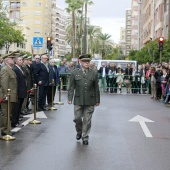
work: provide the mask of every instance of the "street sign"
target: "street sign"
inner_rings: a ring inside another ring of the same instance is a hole
[[[33,48],[42,48],[43,47],[43,43],[44,43],[43,37],[33,37]]]

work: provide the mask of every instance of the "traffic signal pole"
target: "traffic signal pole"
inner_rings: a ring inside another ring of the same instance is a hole
[[[52,40],[51,37],[47,37],[47,43],[48,55],[50,59],[50,52],[52,49],[53,48],[51,40]]]
[[[48,48],[48,56],[50,60],[50,50]]]
[[[162,62],[162,51],[160,51],[160,65]]]
[[[160,65],[162,62],[162,54],[164,42],[164,37],[159,37],[158,40],[159,45],[160,59]]]

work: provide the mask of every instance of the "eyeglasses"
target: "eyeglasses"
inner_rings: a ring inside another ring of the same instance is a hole
[[[39,58],[34,58],[37,59],[41,59]]]
[[[49,59],[47,58],[42,58],[47,60]]]

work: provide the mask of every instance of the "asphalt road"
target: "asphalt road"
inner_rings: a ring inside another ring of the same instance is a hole
[[[110,94],[101,94],[101,105],[96,108],[92,120],[92,127],[88,146],[84,146],[81,141],[75,141],[76,134],[73,121],[73,105],[67,105],[67,93],[64,93],[62,97],[63,105],[57,105],[57,111],[45,111],[46,118],[40,114],[37,119],[41,121],[41,125],[34,125],[28,124],[16,133],[16,141],[0,141],[0,170],[170,170],[170,108],[158,101],[150,99],[150,96],[146,95],[126,95],[122,94],[118,95]],[[138,115],[142,117],[139,122],[131,122],[130,120]],[[142,118],[146,118],[154,122],[142,122]],[[24,121],[28,120],[28,117],[23,120]],[[148,132],[151,136],[147,137]]]

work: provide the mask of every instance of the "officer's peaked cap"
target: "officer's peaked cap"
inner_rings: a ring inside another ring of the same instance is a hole
[[[2,57],[3,59],[8,58],[13,58],[21,56],[20,55],[19,50],[15,51],[14,51],[10,53],[5,55]]]
[[[91,59],[91,55],[90,54],[87,54],[79,56],[79,59],[83,61],[88,61],[86,60],[90,61]]]
[[[28,55],[26,54],[22,56],[23,59],[27,59]]]
[[[28,60],[32,60],[32,56],[28,56],[27,58]]]

